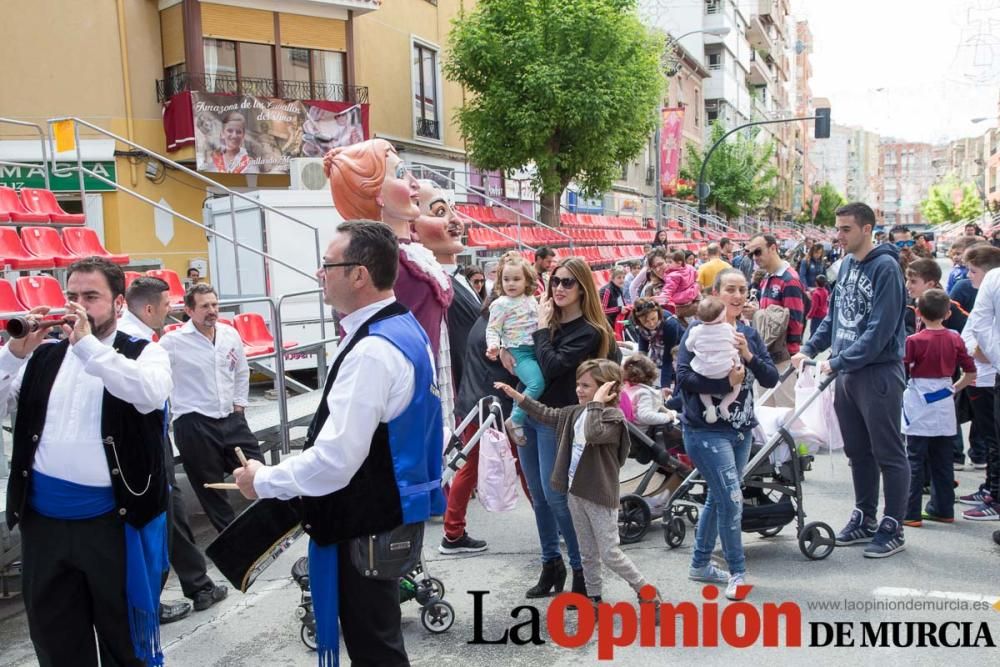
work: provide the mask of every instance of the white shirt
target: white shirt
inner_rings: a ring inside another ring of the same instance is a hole
[[[130,336],[151,341],[156,332],[130,311],[126,307],[117,322],[117,330],[122,332]]]
[[[232,414],[234,405],[243,406],[248,405],[249,383],[249,369],[241,339],[235,328],[217,322],[214,343],[195,328],[193,321],[188,321],[182,327],[163,336],[159,342],[170,355],[174,378],[174,390],[171,396],[172,413],[174,418],[193,412],[218,420]]]
[[[111,481],[101,437],[101,419],[104,388],[113,396],[132,404],[141,413],[146,414],[163,407],[172,387],[169,356],[156,342],[148,344],[136,360],[131,360],[113,350],[114,332],[101,341],[91,335],[70,346],[57,374],[50,392],[44,427],[34,460],[33,469],[43,474],[84,485],[108,487]],[[0,412],[5,414],[16,401],[29,357],[18,359],[7,346],[0,350]]]
[[[576,470],[585,448],[586,444],[585,429],[586,409],[581,411],[578,417],[574,423],[574,431],[573,444],[568,472],[568,485],[572,485]]]
[[[1000,267],[987,272],[978,291],[975,304],[968,317],[962,336],[970,353],[977,347],[983,352],[990,362],[993,372],[1000,371],[1000,322],[998,318],[1000,314]],[[981,363],[977,361],[977,386],[981,386],[978,381],[981,371]]]
[[[368,336],[358,342],[342,362],[327,398],[330,414],[320,429],[313,447],[272,467],[263,467],[255,474],[254,489],[260,497],[274,497],[285,500],[298,496],[320,497],[346,487],[369,454],[372,436],[380,423],[386,423],[401,415],[413,398],[415,381],[413,365],[395,346],[379,336]],[[345,334],[331,363],[335,363],[361,326],[377,312],[396,301],[393,297],[370,304],[340,319]],[[433,369],[433,354],[428,344],[427,357]]]
[[[459,270],[459,266],[456,264],[441,264],[442,268],[447,273],[452,276],[454,280],[454,284],[460,285],[467,292],[478,300],[480,300],[480,296],[472,287],[463,273]]]

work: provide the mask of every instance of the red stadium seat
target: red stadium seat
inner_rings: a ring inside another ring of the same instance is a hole
[[[275,351],[273,336],[267,327],[263,317],[257,313],[242,313],[235,316],[234,325],[246,346],[257,348],[266,349],[268,354]],[[283,348],[287,349],[297,346],[297,342],[289,341],[283,343]]]
[[[56,229],[49,227],[22,227],[21,232],[21,239],[28,252],[35,256],[47,259],[51,258],[56,267],[66,267],[80,258],[72,254],[67,250]]]
[[[50,222],[50,218],[48,214],[34,213],[26,209],[14,189],[8,187],[0,186],[0,221],[24,222],[31,223],[45,223]]]
[[[21,201],[25,209],[33,213],[44,215],[53,223],[68,224],[84,224],[85,220],[84,214],[71,214],[62,209],[52,192],[46,189],[30,188],[22,188],[20,192]]]
[[[11,227],[2,227],[0,231],[0,264],[5,264],[14,270],[25,270],[47,268],[51,268],[55,266],[54,260],[50,257],[38,257],[28,253],[15,229]]]
[[[182,283],[178,275],[175,271],[167,269],[151,270],[146,271],[146,275],[160,279],[168,284],[171,303],[177,305],[183,303],[185,291]]]
[[[128,255],[110,253],[102,244],[95,230],[85,227],[64,229],[62,236],[67,249],[73,254],[79,257],[99,256],[117,264],[128,264],[129,260]]]
[[[135,279],[143,275],[142,273],[133,271],[124,271],[126,291],[128,288]]]
[[[0,312],[5,313],[15,313],[24,312],[28,310],[20,301],[15,294],[14,289],[11,283],[5,280],[0,280]],[[0,329],[4,328],[7,322],[6,320],[0,320]]]
[[[52,308],[63,308],[66,303],[66,298],[62,288],[57,280],[51,276],[39,275],[18,278],[16,282],[16,293],[18,299],[28,310],[39,306],[48,306]]]

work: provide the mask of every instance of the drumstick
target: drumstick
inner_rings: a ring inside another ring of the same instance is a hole
[[[248,467],[248,462],[240,447],[235,447],[235,453],[238,459],[243,467]]]
[[[238,485],[235,483],[204,483],[203,486],[208,489],[233,490],[238,490]]]

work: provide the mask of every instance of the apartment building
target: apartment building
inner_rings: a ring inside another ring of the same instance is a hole
[[[125,3],[52,0],[9,0],[5,4],[0,36],[6,58],[0,82],[5,93],[1,115],[39,124],[54,116],[76,116],[201,172],[213,182],[248,190],[289,188],[288,158],[322,155],[342,121],[364,138],[383,137],[395,143],[405,160],[459,175],[466,171],[463,143],[452,120],[463,91],[440,74],[451,19],[473,0],[137,0]],[[161,265],[181,272],[208,254],[205,232],[89,178],[83,196],[75,178],[52,180],[66,209],[87,212],[88,224],[98,230],[109,250],[129,254],[137,269]],[[214,187],[163,165],[153,157],[83,129],[80,152],[87,164],[117,183],[180,214],[201,221],[203,204]],[[40,180],[41,148],[28,129],[0,124],[0,160],[39,163],[38,170],[0,166],[0,183],[19,186]],[[242,162],[227,164],[218,157],[220,114],[198,112],[196,102],[206,103],[201,110],[235,105],[247,135]],[[58,49],[39,49],[36,36],[44,34]],[[45,73],[24,84],[29,73]]]
[[[886,138],[881,141],[879,146],[881,179],[877,195],[885,225],[891,226],[898,224],[920,224],[924,222],[920,208],[920,202],[925,198],[930,188],[939,178],[939,173],[934,164],[935,147],[930,144],[907,142]]]

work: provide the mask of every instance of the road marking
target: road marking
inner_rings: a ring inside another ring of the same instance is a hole
[[[878,587],[873,592],[874,597],[900,597],[957,600],[976,602],[983,601],[989,603],[995,610],[1000,611],[1000,597],[961,592],[954,592],[891,587]]]

